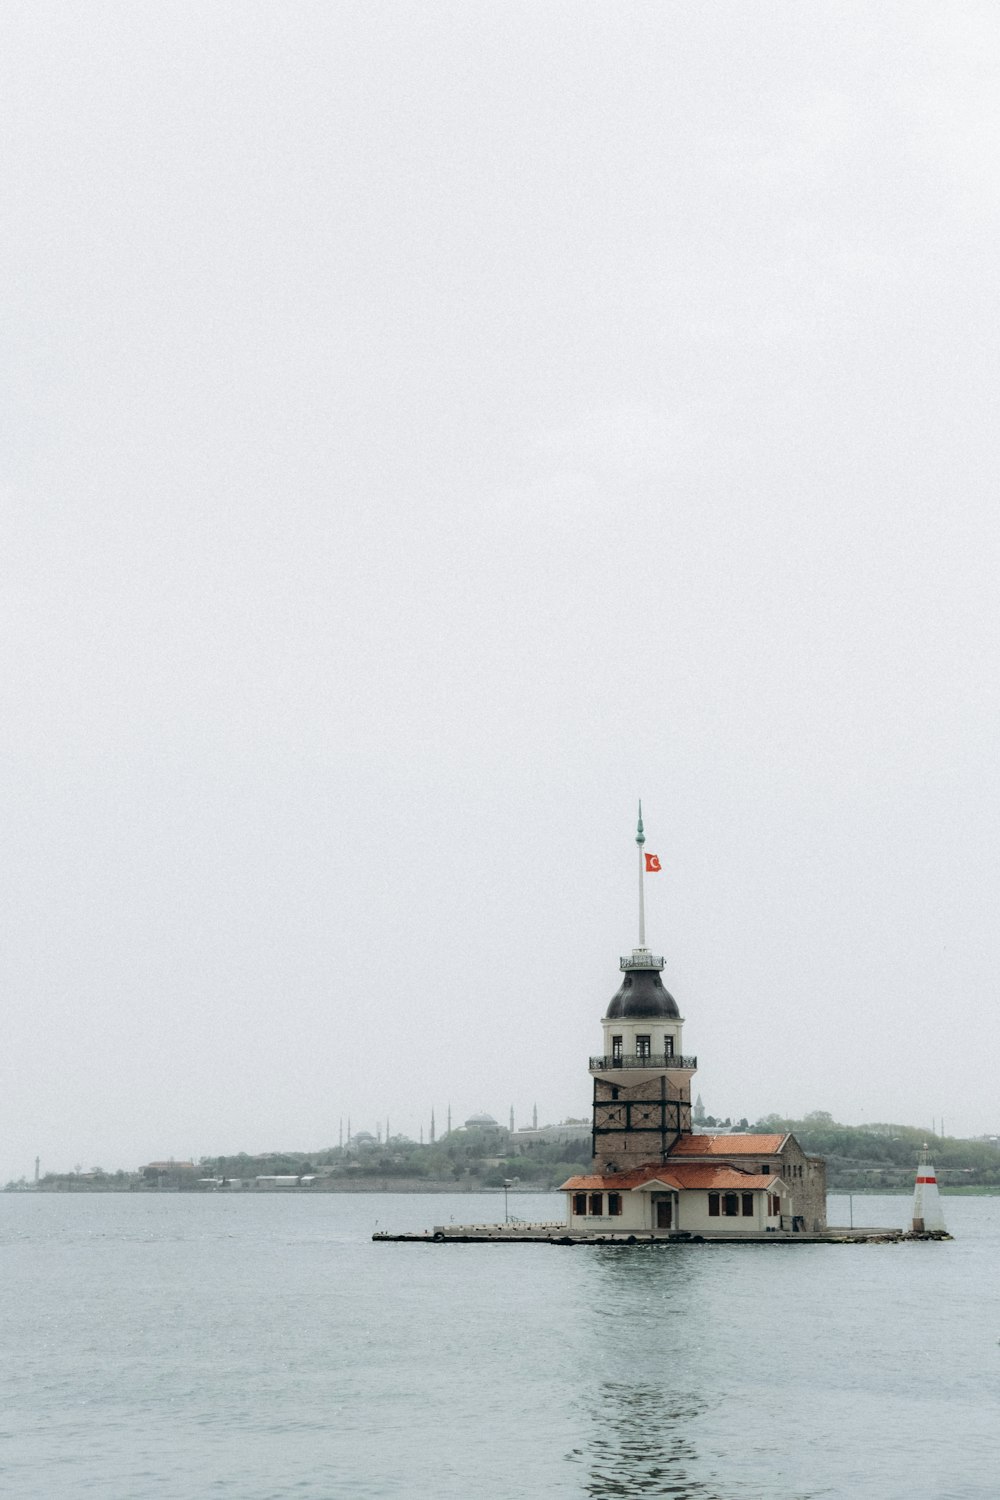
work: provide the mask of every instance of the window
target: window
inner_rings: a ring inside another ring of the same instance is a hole
[[[603,1216],[603,1194],[599,1193],[594,1193],[590,1195],[589,1204],[589,1212],[590,1216]]]
[[[739,1195],[735,1193],[727,1193],[723,1195],[723,1214],[726,1216],[737,1216],[739,1212]]]
[[[587,1197],[586,1193],[575,1193],[573,1196],[573,1207],[572,1211],[575,1216],[582,1216],[586,1215]]]
[[[617,1100],[619,1096],[619,1090],[618,1086],[610,1086],[610,1096],[612,1100]]]
[[[636,1040],[636,1055],[640,1057],[646,1058],[651,1056],[651,1037],[648,1035],[637,1035]]]
[[[622,1213],[622,1196],[618,1193],[609,1193],[608,1198],[608,1216],[620,1216]]]
[[[667,1057],[671,1057],[674,1056],[674,1036],[666,1036],[664,1040],[664,1052]]]
[[[754,1195],[748,1192],[742,1194],[742,1215],[746,1217],[753,1216],[754,1210]]]
[[[719,1216],[720,1210],[720,1195],[716,1192],[710,1192],[708,1195],[708,1208],[709,1216]]]
[[[780,1215],[780,1196],[776,1193],[768,1193],[768,1210],[769,1216],[775,1217]]]
[[[622,1056],[623,1040],[622,1035],[612,1036],[612,1056],[613,1060],[620,1060]]]

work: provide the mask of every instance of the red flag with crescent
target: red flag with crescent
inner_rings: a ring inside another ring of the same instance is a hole
[[[644,857],[645,859],[645,871],[651,873],[661,871],[661,864],[658,856],[647,852]]]

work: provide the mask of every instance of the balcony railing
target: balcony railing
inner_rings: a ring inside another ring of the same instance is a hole
[[[665,965],[665,961],[662,955],[653,954],[645,949],[635,949],[631,954],[620,957],[620,970],[626,972],[633,970],[653,970],[662,971]]]
[[[672,1069],[685,1070],[697,1070],[697,1057],[672,1053],[657,1053],[644,1056],[631,1053],[618,1055],[590,1057],[590,1071],[641,1069],[649,1071],[660,1071]]]

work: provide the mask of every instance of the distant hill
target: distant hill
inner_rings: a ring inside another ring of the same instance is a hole
[[[408,1190],[418,1187],[498,1188],[507,1180],[521,1189],[549,1190],[591,1164],[589,1136],[576,1140],[538,1140],[513,1155],[507,1130],[497,1127],[454,1130],[433,1144],[418,1144],[399,1135],[384,1143],[366,1135],[346,1146],[311,1152],[295,1151],[201,1158],[199,1164],[154,1163],[137,1172],[106,1173],[100,1169],[45,1176],[38,1185],[44,1191],[208,1190],[220,1181],[252,1182],[260,1176],[300,1177],[302,1190],[322,1191],[378,1182],[383,1189],[397,1185]],[[829,1188],[834,1191],[911,1191],[920,1150],[926,1141],[944,1191],[1000,1191],[1000,1148],[996,1144],[933,1136],[926,1128],[883,1123],[857,1127],[838,1124],[828,1112],[816,1111],[796,1120],[769,1113],[753,1125],[742,1119],[738,1127],[768,1133],[792,1131],[806,1151],[826,1158]],[[7,1184],[7,1190],[24,1190],[32,1186],[23,1179]]]
[[[974,1187],[1000,1190],[1000,1147],[992,1143],[933,1136],[926,1128],[885,1123],[860,1126],[841,1125],[827,1112],[815,1111],[798,1120],[770,1114],[757,1121],[753,1128],[769,1132],[792,1131],[807,1152],[827,1158],[828,1187],[833,1191],[864,1190],[909,1190],[912,1186],[919,1153],[926,1142],[943,1191]]]

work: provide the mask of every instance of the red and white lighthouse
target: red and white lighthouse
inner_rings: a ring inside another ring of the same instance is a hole
[[[947,1233],[941,1206],[935,1170],[929,1159],[928,1149],[925,1144],[921,1154],[916,1176],[913,1206],[912,1229],[913,1233]]]

